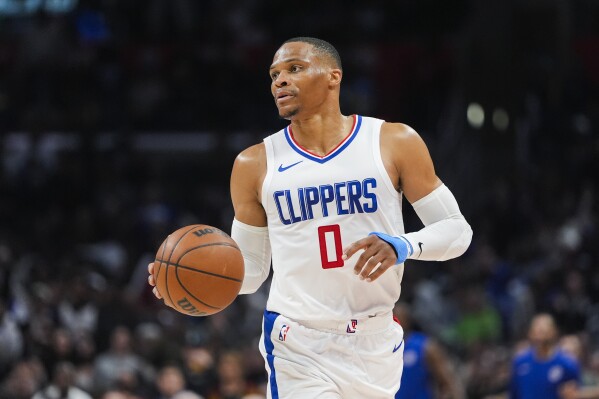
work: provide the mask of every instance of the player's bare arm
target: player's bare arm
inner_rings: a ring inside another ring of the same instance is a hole
[[[560,399],[599,399],[599,386],[586,386],[578,387],[575,381],[570,381],[563,384],[559,391]]]
[[[261,191],[267,168],[265,144],[261,143],[253,146],[241,152],[235,160],[231,176],[230,188],[235,215],[231,229],[231,235],[241,250],[244,259],[245,273],[240,294],[247,294],[255,292],[267,278],[270,271],[271,257],[271,252],[266,213],[261,201]]]
[[[266,172],[266,164],[265,145],[261,143],[248,148],[241,152],[237,157],[234,163],[230,183],[230,189],[236,220],[251,226],[266,226],[266,215],[261,203],[261,188]]]
[[[577,384],[576,381],[568,381],[564,383],[559,387],[559,392],[558,392],[560,399],[579,399],[580,397],[578,394]]]
[[[459,247],[467,247],[471,238],[471,230],[461,215],[453,196],[436,175],[431,157],[423,140],[414,130],[404,124],[394,123],[384,123],[381,129],[381,152],[384,165],[397,190],[403,192],[409,202],[414,205],[424,199],[433,196],[421,213],[415,208],[425,226],[449,218],[461,219],[459,222],[444,226],[435,226],[419,231],[430,238],[430,243],[412,239],[405,235],[398,237],[387,236],[383,238],[379,233],[371,235],[352,244],[344,250],[344,259],[350,258],[359,250],[363,250],[355,264],[354,271],[360,278],[370,282],[375,280],[396,263],[401,263],[415,254],[418,259],[423,253],[423,245],[434,250],[422,260],[445,260],[463,253],[455,249]],[[446,208],[444,201],[448,203],[452,211],[445,215],[435,211],[435,206],[439,209]],[[445,237],[448,230],[459,229],[457,237]]]
[[[235,211],[235,218],[241,222],[254,226],[266,226],[266,216],[259,200],[261,194],[260,189],[266,168],[266,161],[264,144],[258,144],[247,149],[240,153],[235,161],[231,177],[231,194]],[[153,288],[153,294],[159,299],[163,298],[155,286],[156,282],[154,276],[154,262],[148,264],[148,282]]]
[[[430,370],[434,380],[443,399],[461,399],[465,398],[465,393],[460,378],[453,373],[447,357],[442,349],[435,341],[429,340],[425,347],[425,361]]]
[[[423,197],[440,185],[440,181],[435,174],[432,160],[424,142],[416,132],[408,126],[400,123],[384,123],[381,128],[381,153],[384,165],[391,180],[398,191],[403,191],[408,201],[413,202]],[[355,265],[354,272],[362,279],[374,281],[397,262],[397,255],[390,245],[376,236],[371,235],[350,245],[344,252],[345,256],[349,258],[360,249],[364,250]],[[380,264],[380,265],[373,273],[373,269]]]
[[[441,185],[441,181],[436,175],[432,160],[426,145],[418,133],[407,125],[399,123],[383,123],[381,130],[381,154],[388,174],[398,190],[403,192],[409,202],[413,203],[424,197]]]

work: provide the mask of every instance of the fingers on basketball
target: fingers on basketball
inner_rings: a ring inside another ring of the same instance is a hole
[[[242,284],[244,273],[244,264],[242,255],[236,243],[225,233],[215,227],[204,225],[190,225],[177,230],[167,237],[158,250],[156,256],[153,267],[153,278],[156,285],[156,294],[161,295],[165,303],[182,313],[194,316],[206,316],[220,311],[230,305],[237,296]]]

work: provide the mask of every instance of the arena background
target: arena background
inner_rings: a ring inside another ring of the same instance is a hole
[[[230,230],[232,215],[228,186],[232,161],[238,152],[284,126],[270,96],[267,69],[278,46],[291,36],[317,36],[335,44],[344,62],[342,111],[404,122],[416,129],[427,142],[440,177],[453,190],[474,231],[472,246],[462,258],[439,264],[408,261],[401,299],[410,304],[419,326],[442,343],[472,399],[505,391],[513,348],[523,338],[530,315],[546,310],[555,316],[563,334],[577,334],[583,339],[585,370],[599,379],[599,243],[597,195],[599,176],[599,2],[591,0],[319,1],[302,2],[186,0],[0,0],[0,398],[27,398],[51,381],[57,370],[74,374],[76,385],[96,397],[109,397],[168,398],[184,386],[208,398],[237,398],[264,391],[265,377],[257,346],[267,286],[254,295],[239,298],[229,309],[207,319],[180,316],[154,299],[146,283],[146,267],[163,238],[177,227],[200,222]],[[407,205],[407,229],[419,228],[418,220]]]

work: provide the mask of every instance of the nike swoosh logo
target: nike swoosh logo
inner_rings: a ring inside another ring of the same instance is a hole
[[[394,353],[402,347],[404,341],[402,340],[400,344],[396,346],[394,346],[393,350],[393,354]]]
[[[421,256],[422,252],[422,247],[423,243],[421,242],[418,243],[418,244],[420,251],[419,256],[418,254],[418,258]]]
[[[302,160],[301,160],[297,162],[289,165],[288,166],[284,166],[281,164],[278,169],[279,172],[282,172],[304,161]]]

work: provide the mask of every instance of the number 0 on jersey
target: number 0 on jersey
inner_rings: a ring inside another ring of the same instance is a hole
[[[342,258],[342,246],[340,228],[339,224],[334,225],[318,226],[318,234],[322,267],[324,269],[336,268],[344,266],[344,262]]]

